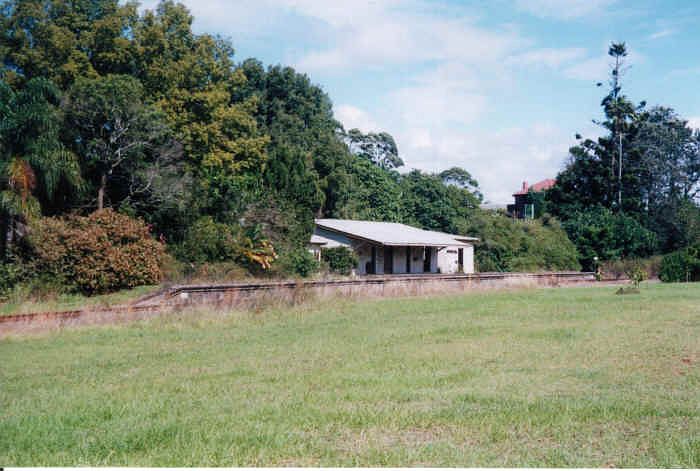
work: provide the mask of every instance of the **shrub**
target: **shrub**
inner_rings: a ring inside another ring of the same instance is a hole
[[[624,270],[627,277],[631,283],[634,288],[638,288],[642,281],[647,280],[647,273],[645,265],[642,260],[635,259],[627,260],[625,266]]]
[[[0,263],[0,300],[4,299],[11,290],[20,282],[25,278],[26,273],[25,268],[20,264],[9,260]]]
[[[148,226],[142,221],[106,209],[92,213],[86,217],[73,215],[62,218],[41,218],[31,223],[23,256],[26,264],[39,276],[46,276],[86,294],[96,294],[158,283],[162,276],[160,263],[164,255],[164,246],[152,238]]]
[[[355,253],[346,247],[336,247],[322,250],[322,258],[328,265],[331,272],[343,275],[349,275],[354,268],[356,268],[359,261]]]
[[[520,221],[512,219],[504,214],[487,211],[477,211],[465,226],[457,228],[460,233],[472,235],[481,239],[475,245],[475,255],[478,271],[483,272],[533,271],[546,270],[580,270],[577,251],[556,219],[546,216],[539,220]]]
[[[184,241],[174,250],[179,259],[194,263],[215,262],[229,261],[235,258],[238,251],[237,243],[233,228],[226,224],[216,222],[212,217],[208,216],[199,219],[188,229]]]
[[[199,264],[206,263],[233,262],[245,267],[254,272],[270,270],[272,262],[278,257],[271,243],[266,239],[254,228],[247,231],[234,225],[217,222],[210,216],[199,218],[188,230],[184,240],[174,251],[177,257],[182,260]]]
[[[602,261],[646,257],[652,254],[656,248],[657,242],[655,234],[645,228],[633,218],[623,214],[615,213],[606,208],[597,207],[584,211],[575,213],[564,223],[564,227],[580,255],[580,262],[586,270],[592,270],[594,266],[594,260],[596,256]]]
[[[633,271],[636,265],[643,271],[644,279],[650,279],[657,278],[659,275],[662,258],[661,256],[653,256],[645,259],[632,258],[634,259],[620,259],[601,262],[600,266],[602,274],[606,278],[620,279],[626,277],[631,278],[629,273]]]
[[[700,244],[665,255],[662,260],[659,277],[663,282],[677,282],[700,281]]]
[[[290,274],[294,274],[303,277],[308,277],[315,273],[319,270],[319,263],[310,251],[303,249],[284,252],[277,263],[275,265],[280,271],[279,275]]]

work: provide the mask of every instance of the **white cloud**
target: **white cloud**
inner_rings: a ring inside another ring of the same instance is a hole
[[[567,20],[598,14],[604,11],[613,4],[616,0],[516,0],[516,6],[520,9],[529,13],[535,16],[546,18],[553,18]]]
[[[667,29],[663,29],[655,32],[650,35],[649,34],[649,39],[654,40],[659,39],[670,36],[674,35],[678,32],[674,29],[669,28]]]
[[[571,65],[563,70],[564,76],[570,78],[581,80],[596,81],[603,81],[609,76],[610,70],[613,64],[613,59],[607,53],[607,48],[610,43],[607,41],[605,50],[601,52],[599,56],[590,57],[584,60]],[[625,59],[625,67],[629,67],[638,64],[645,63],[646,57],[637,51],[628,48],[628,55]]]
[[[507,59],[508,65],[523,66],[532,66],[539,67],[558,68],[563,65],[579,59],[585,56],[587,52],[584,48],[544,48],[540,49],[535,49],[512,56]]]
[[[328,40],[330,47],[309,53],[300,59],[296,65],[304,71],[319,71],[389,67],[399,64],[418,63],[426,61],[464,61],[470,63],[487,63],[529,43],[512,31],[491,31],[476,27],[468,20],[443,18],[424,13],[408,13],[388,8],[383,10],[373,9],[374,15],[367,14],[359,21],[353,21],[351,17],[338,25]]]
[[[687,117],[688,125],[688,126],[694,129],[700,129],[700,116],[693,116],[688,118]]]
[[[434,128],[470,125],[485,109],[488,101],[481,88],[482,84],[476,71],[466,66],[456,63],[449,63],[438,67],[434,70],[415,77],[404,86],[390,93],[388,97],[388,105],[400,121],[401,125],[413,128]]]
[[[567,67],[563,72],[566,77],[580,80],[599,81],[606,79],[607,78],[610,66],[610,58],[606,56],[601,56],[597,57],[592,57]]]
[[[375,121],[370,116],[367,112],[353,105],[343,104],[334,107],[334,114],[336,119],[341,122],[346,130],[354,129],[358,129],[365,133],[372,131],[377,131],[379,127]]]
[[[512,193],[519,189],[522,181],[536,182],[545,178],[554,178],[561,169],[568,154],[568,148],[573,144],[573,138],[552,124],[546,123],[536,123],[525,127],[518,127],[490,132],[463,132],[440,129],[431,132],[425,129],[421,132],[428,134],[430,145],[421,147],[411,145],[410,136],[400,135],[400,142],[406,144],[402,151],[403,159],[411,163],[411,167],[434,172],[454,165],[468,169],[478,181],[488,200],[493,203],[507,203],[512,201]]]

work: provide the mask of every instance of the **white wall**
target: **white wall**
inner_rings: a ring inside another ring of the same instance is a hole
[[[469,246],[464,248],[464,273],[475,273],[474,264],[474,245]]]
[[[459,271],[459,257],[458,252],[461,247],[463,250],[463,273],[474,273],[474,250],[473,246],[458,247],[458,245],[444,248],[438,252],[438,265],[441,273],[449,274],[458,273]]]

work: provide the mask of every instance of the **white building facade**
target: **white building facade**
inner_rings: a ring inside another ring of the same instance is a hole
[[[332,219],[318,219],[308,248],[320,260],[322,250],[335,247],[347,247],[355,252],[359,260],[356,270],[357,275],[371,275],[436,273],[449,274],[474,272],[474,243],[476,238],[424,230],[403,224],[382,222]]]

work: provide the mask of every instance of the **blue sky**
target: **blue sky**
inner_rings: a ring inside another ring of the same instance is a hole
[[[670,106],[696,126],[700,126],[700,61],[697,54],[700,49],[700,2],[675,0],[493,0],[489,1],[367,0],[342,1],[326,0],[184,0],[195,17],[194,30],[219,34],[232,40],[238,61],[253,56],[268,64],[291,65],[321,86],[333,100],[336,118],[348,128],[387,131],[394,136],[407,167],[435,171],[457,165],[469,170],[480,182],[487,201],[505,203],[525,179],[531,183],[555,175],[563,166],[576,132],[593,137],[598,131],[590,120],[600,117],[599,103],[604,91],[594,85],[607,79],[609,60],[606,53],[610,41],[626,41],[629,49],[628,69],[622,80],[625,93],[634,100]],[[153,0],[144,3],[144,7],[154,6]]]

